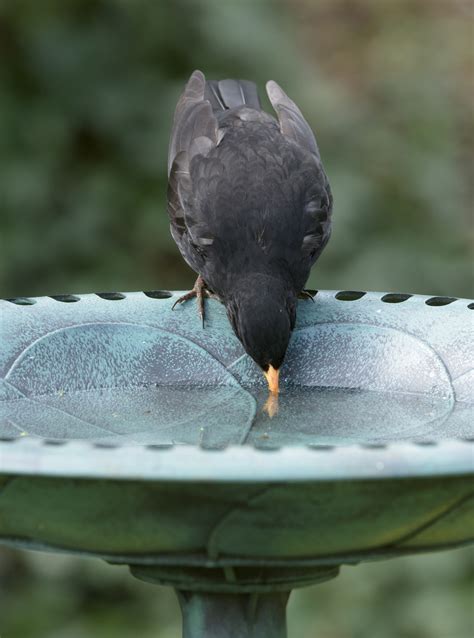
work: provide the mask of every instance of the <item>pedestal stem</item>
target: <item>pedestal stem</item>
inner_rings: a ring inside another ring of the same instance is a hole
[[[286,638],[286,606],[290,592],[255,593],[243,594],[226,594],[177,591],[183,618],[183,638]]]

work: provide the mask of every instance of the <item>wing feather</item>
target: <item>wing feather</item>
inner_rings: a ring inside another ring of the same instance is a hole
[[[195,71],[191,76],[176,107],[169,148],[168,167],[169,174],[168,189],[168,212],[170,220],[171,233],[187,263],[197,271],[202,266],[203,248],[212,244],[213,239],[207,228],[204,220],[198,220],[193,209],[193,187],[190,174],[190,162],[197,155],[206,157],[217,144],[218,136],[218,125],[209,99],[205,99],[206,89],[206,80],[201,71]],[[214,99],[219,97],[214,93]]]
[[[276,82],[270,81],[266,83],[266,88],[269,99],[278,116],[282,134],[292,140],[301,147],[306,149],[320,160],[320,153],[313,133],[298,107],[287,95]]]
[[[292,101],[276,82],[270,80],[266,86],[269,99],[278,116],[281,134],[314,156],[316,163],[318,176],[316,180],[314,174],[307,176],[308,192],[306,203],[303,209],[303,239],[301,249],[303,258],[308,259],[311,265],[315,263],[328,241],[331,233],[332,196],[330,186],[322,166],[319,149],[314,134],[297,105]]]
[[[196,137],[206,137],[216,144],[218,125],[210,103],[204,96],[206,88],[205,76],[199,71],[195,71],[191,76],[176,107],[170,141],[168,160],[168,172],[170,173],[175,157],[182,151],[189,151],[192,143]]]

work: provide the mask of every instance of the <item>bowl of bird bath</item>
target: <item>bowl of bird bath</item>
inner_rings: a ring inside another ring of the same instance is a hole
[[[312,302],[300,300],[297,323],[282,370],[278,412],[270,419],[264,378],[232,332],[223,307],[216,300],[207,301],[206,325],[203,329],[192,303],[171,309],[179,293],[158,291],[9,299],[1,302],[0,541],[11,546],[99,557],[113,564],[127,564],[138,579],[175,587],[182,605],[185,637],[285,636],[285,605],[291,589],[336,577],[340,566],[467,544],[473,535],[473,436],[472,303],[460,299],[346,291],[319,291]]]

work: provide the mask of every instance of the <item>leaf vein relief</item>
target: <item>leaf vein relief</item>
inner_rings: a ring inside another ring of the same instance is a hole
[[[427,521],[405,535],[397,541],[388,547],[399,547],[420,535],[425,531],[429,529],[462,506],[470,500],[474,498],[474,491],[472,491],[461,497],[453,503],[445,508],[443,511],[435,515]]]

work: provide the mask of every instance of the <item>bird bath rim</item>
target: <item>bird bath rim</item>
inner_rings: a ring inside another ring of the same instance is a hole
[[[459,476],[474,473],[474,441],[469,439],[365,445],[287,447],[278,449],[246,446],[232,446],[212,449],[188,445],[148,446],[141,448],[126,445],[120,446],[73,441],[69,442],[20,438],[0,440],[0,474],[9,474],[94,479],[189,482],[277,482],[332,481],[426,477],[433,476]]]

